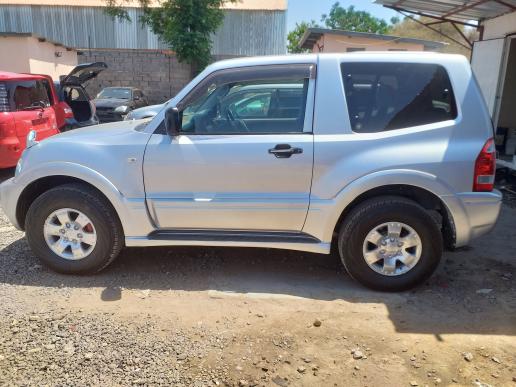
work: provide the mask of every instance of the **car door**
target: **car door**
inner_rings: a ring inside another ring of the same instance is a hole
[[[41,140],[50,136],[58,133],[57,123],[55,113],[52,108],[47,90],[42,80],[37,79],[18,80],[11,84],[11,90],[14,106],[16,110],[14,115],[15,119],[16,135],[24,148],[27,135],[31,130],[37,131],[37,139]]]
[[[161,132],[155,133],[151,138],[147,148],[144,163],[144,175],[148,208],[157,228],[301,231],[308,209],[312,175],[313,149],[312,118],[315,80],[309,77],[315,73],[311,65],[265,66],[215,72],[202,81],[178,105],[182,118],[182,130],[178,136],[171,137]],[[273,85],[290,84],[301,90],[297,112],[291,116],[275,117],[269,97],[255,103],[251,95],[270,94]],[[246,125],[246,119],[238,116],[238,108],[247,100],[255,105],[246,110],[262,111],[262,124]],[[243,88],[250,88],[249,93],[242,93]]]

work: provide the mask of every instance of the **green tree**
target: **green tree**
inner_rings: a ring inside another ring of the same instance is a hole
[[[313,20],[310,22],[305,22],[297,23],[294,29],[288,33],[287,40],[287,49],[289,53],[297,53],[308,52],[309,50],[300,47],[300,43],[303,36],[308,28],[318,27],[317,23]]]
[[[342,7],[339,2],[335,2],[331,8],[329,14],[322,15],[322,21],[328,28],[346,30],[360,32],[367,32],[372,33],[385,34],[389,32],[389,25],[385,20],[372,16],[369,12],[356,10],[354,6],[349,6],[347,9]]]
[[[201,70],[211,62],[212,35],[222,23],[224,19],[224,11],[220,8],[226,3],[234,2],[237,0],[163,0],[159,3],[159,7],[150,7],[150,0],[138,0],[143,10],[143,15],[139,20],[143,25],[148,25],[155,34],[176,53],[179,61],[189,63],[192,67],[193,75]],[[131,21],[128,11],[122,7],[131,0],[106,0],[106,13],[114,18]]]

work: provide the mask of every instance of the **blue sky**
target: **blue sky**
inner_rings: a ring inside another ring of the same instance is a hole
[[[328,13],[331,7],[337,0],[288,0],[287,27],[288,31],[292,30],[296,23],[306,20],[307,21],[314,19],[316,22],[320,22],[320,18],[321,14]],[[389,21],[392,16],[400,16],[396,12],[373,3],[372,0],[362,0],[348,1],[343,0],[339,1],[340,5],[346,8],[350,5],[354,5],[356,9],[370,12],[372,15]]]

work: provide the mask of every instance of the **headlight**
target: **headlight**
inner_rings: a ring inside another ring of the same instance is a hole
[[[114,111],[117,113],[124,114],[128,113],[129,109],[130,110],[129,106],[127,106],[123,105],[123,106],[116,107]]]
[[[23,160],[24,159],[20,158],[16,166],[15,172],[15,176],[17,176],[21,173],[23,165]]]

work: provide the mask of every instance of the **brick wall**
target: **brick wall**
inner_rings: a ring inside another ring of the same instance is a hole
[[[109,68],[101,73],[98,77],[88,83],[87,88],[88,93],[93,97],[104,87],[113,86],[133,86],[141,89],[147,97],[150,104],[162,103],[174,96],[180,89],[190,81],[191,74],[190,65],[178,62],[175,55],[167,51],[143,50],[82,50],[82,55],[79,55],[79,63],[97,62],[101,61],[107,63]]]

